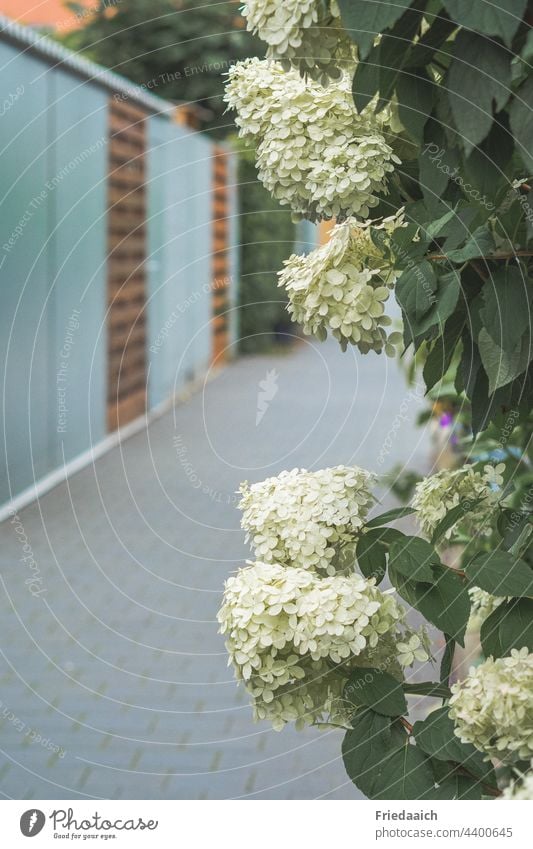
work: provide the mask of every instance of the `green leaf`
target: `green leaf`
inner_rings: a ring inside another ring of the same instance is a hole
[[[433,533],[431,541],[432,545],[436,545],[449,529],[453,528],[459,520],[478,506],[482,499],[477,499],[470,501],[465,500],[450,510],[437,525]]]
[[[502,605],[503,610],[499,625],[499,636],[502,650],[505,656],[509,655],[513,649],[520,649],[527,646],[529,652],[533,652],[533,599],[522,598],[517,601],[513,600]]]
[[[432,584],[435,579],[433,567],[442,565],[440,559],[432,546],[420,537],[407,537],[392,544],[389,553],[391,566],[409,580],[421,581]]]
[[[497,112],[504,107],[510,96],[511,72],[509,52],[495,42],[474,33],[463,30],[456,37],[454,49],[454,57],[447,76],[448,96],[461,143],[467,155],[489,134],[493,121],[493,107]]]
[[[495,784],[494,770],[490,762],[484,762],[484,755],[471,744],[462,743],[455,734],[455,726],[453,721],[449,716],[449,709],[447,705],[430,713],[426,720],[415,722],[413,732],[417,745],[428,755],[442,761],[451,761],[464,767],[477,778],[489,784]]]
[[[376,527],[364,532],[357,542],[355,552],[358,565],[363,575],[368,578],[375,578],[377,585],[382,581],[386,573],[387,556],[388,548],[393,542],[403,539],[405,535],[399,531],[388,527]]]
[[[523,597],[533,595],[533,571],[525,561],[516,558],[504,551],[494,551],[492,552],[479,554],[464,567],[465,572],[472,584],[496,596],[504,596]]]
[[[512,384],[506,386],[489,395],[489,381],[481,360],[478,348],[465,328],[463,336],[463,356],[461,365],[464,379],[464,386],[472,407],[472,427],[474,435],[485,429],[493,418],[500,413],[503,406],[512,406],[511,392]]]
[[[443,334],[438,337],[426,358],[423,371],[423,376],[427,391],[433,388],[446,374],[451,364],[453,356],[465,325],[465,318],[463,310],[457,310],[446,322]]]
[[[451,696],[451,692],[448,686],[441,683],[428,682],[414,683],[407,682],[403,684],[404,693],[411,695],[419,695],[442,699],[449,699]]]
[[[368,529],[384,526],[394,521],[410,516],[416,512],[413,508],[407,507],[401,507],[392,509],[378,516],[374,517],[369,521],[367,522],[365,527]]]
[[[482,622],[480,630],[480,640],[484,655],[487,657],[491,656],[495,658],[502,657],[504,654],[501,643],[499,631],[499,626],[502,619],[505,615],[505,611],[501,604]]]
[[[499,0],[495,3],[491,2],[465,2],[465,0],[443,0],[444,6],[450,15],[457,24],[486,35],[501,37],[507,46],[511,46],[512,40],[520,24],[527,5],[527,0]]]
[[[443,253],[446,255],[451,251],[463,245],[472,232],[472,227],[473,221],[479,217],[479,210],[476,205],[467,204],[462,200],[456,204],[455,213],[456,213],[444,227],[440,235],[445,237],[445,241],[443,247]]]
[[[401,683],[388,673],[375,668],[358,667],[352,671],[347,683],[344,688],[344,698],[357,706],[366,705],[376,712],[383,715],[393,717],[399,716],[407,712],[407,703],[403,691]]]
[[[435,84],[424,70],[418,70],[410,73],[404,72],[399,76],[396,87],[396,92],[398,100],[398,114],[401,122],[413,140],[417,142],[421,141],[425,125],[432,110],[435,93],[434,89]]]
[[[481,782],[475,779],[465,776],[457,774],[449,774],[430,795],[423,798],[435,800],[481,800],[484,796],[483,786]],[[453,771],[449,768],[448,773]]]
[[[413,745],[406,745],[387,759],[386,765],[374,786],[373,799],[407,800],[427,798],[427,794],[434,792],[435,784],[433,773],[430,763],[421,751]]]
[[[469,594],[460,577],[448,568],[444,568],[439,578],[429,592],[422,594],[418,608],[427,619],[453,638],[462,645],[464,644],[464,635],[469,618],[471,605]]]
[[[482,328],[478,337],[478,344],[483,366],[488,378],[489,384],[488,391],[491,396],[497,390],[509,384],[526,370],[533,355],[533,340],[528,331],[519,341],[515,349],[510,351],[500,348],[494,341],[486,329]]]
[[[357,543],[356,552],[357,562],[360,570],[366,578],[375,578],[377,585],[381,582],[385,576],[386,572],[387,558],[387,549],[382,541],[382,529],[377,528],[364,533],[359,539]]]
[[[484,654],[495,658],[508,656],[512,650],[527,647],[529,652],[533,652],[533,600],[526,598],[520,598],[501,603],[483,623],[480,634],[481,642]]]
[[[446,254],[448,260],[457,263],[461,263],[490,254],[494,249],[494,240],[486,224],[483,224],[474,231],[468,238],[464,246],[458,249],[448,251]]]
[[[461,289],[461,280],[459,275],[456,271],[452,271],[445,274],[440,275],[437,282],[437,290],[434,297],[434,304],[424,317],[416,323],[411,323],[409,330],[415,334],[417,344],[423,339],[428,330],[434,328],[438,328],[439,332],[443,332],[444,325],[447,320],[454,312],[457,306]]]
[[[436,220],[431,222],[422,229],[429,238],[433,239],[441,235],[450,221],[454,220],[456,218],[457,214],[455,209],[450,209],[439,218]]]
[[[427,249],[428,242],[419,231],[419,225],[415,222],[410,222],[404,227],[397,229],[391,236],[387,237],[383,230],[374,232],[383,234],[385,239],[390,239],[393,254],[396,265],[401,268],[407,267],[414,261],[421,261]],[[418,240],[414,240],[418,233]]]
[[[524,529],[533,522],[533,515],[528,513],[522,513],[518,510],[508,509],[502,509],[497,524],[498,530],[502,537],[502,545],[505,550],[509,551],[519,540]]]
[[[374,783],[385,766],[388,756],[396,744],[392,735],[390,718],[380,715],[369,709],[363,709],[355,714],[351,721],[353,729],[347,732],[342,742],[342,755],[345,768],[350,779],[367,797],[372,797]]]
[[[440,666],[439,675],[441,682],[446,682],[448,684],[452,669],[456,645],[455,640],[445,633],[445,639],[446,643]]]
[[[417,743],[426,754],[439,760],[452,761],[463,763],[463,756],[467,757],[476,752],[473,746],[465,747],[466,753],[463,749],[463,745],[454,733],[454,724],[449,715],[449,708],[445,706],[431,712],[427,718],[422,721],[417,721],[413,727],[413,734]]]
[[[364,59],[368,56],[376,36],[391,28],[399,19],[408,7],[412,5],[413,0],[395,0],[394,4],[385,0],[374,0],[370,2],[366,0],[338,0],[342,21],[344,26],[351,38],[358,46],[360,59]]]
[[[506,267],[493,273],[483,286],[482,293],[484,306],[480,313],[485,329],[499,348],[509,352],[515,350],[524,332],[531,325],[531,302],[532,296],[531,285],[524,277],[519,268],[513,267]]]
[[[447,188],[451,175],[456,173],[460,163],[458,149],[450,146],[443,128],[440,123],[433,116],[426,125],[424,135],[424,146],[421,151],[419,162],[419,180],[426,204],[431,212],[441,208],[441,198]]]
[[[358,63],[354,77],[352,87],[355,106],[360,112],[378,92],[380,96],[377,103],[377,112],[389,104],[401,72],[407,60],[411,50],[412,40],[419,27],[421,19],[421,11],[409,9],[397,22],[390,32],[384,34],[379,44],[372,48],[367,56]]]
[[[435,54],[448,39],[457,27],[456,23],[451,21],[443,14],[439,14],[434,17],[430,27],[413,47],[406,67],[425,67],[431,62]]]
[[[416,327],[421,318],[428,313],[435,301],[435,294],[438,286],[435,272],[430,262],[424,260],[417,265],[404,271],[401,275],[396,285],[396,297],[408,320]]]
[[[426,583],[405,580],[389,562],[389,573],[391,580],[401,596],[413,607],[417,609],[429,622],[445,633],[450,634],[462,647],[464,643],[464,635],[469,618],[471,605],[469,594],[460,577],[450,569],[444,567],[440,574],[435,569],[434,578],[435,582],[433,586]]]
[[[507,114],[500,113],[498,120],[494,122],[488,135],[478,147],[473,150],[464,164],[462,178],[462,189],[469,199],[482,207],[489,213],[493,213],[496,205],[505,195],[509,189],[509,177],[506,168],[514,152],[514,145]]]
[[[380,46],[374,48],[366,61],[358,63],[353,79],[352,86],[352,93],[355,107],[360,113],[367,106],[385,85],[384,81],[388,76],[390,79],[390,70],[383,66],[381,60],[381,53]]]
[[[533,77],[529,76],[516,92],[509,108],[509,113],[511,120],[511,128],[515,141],[517,150],[524,164],[530,172],[533,168]]]

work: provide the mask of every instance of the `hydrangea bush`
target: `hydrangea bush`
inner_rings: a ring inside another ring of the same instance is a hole
[[[391,115],[386,111],[377,116],[372,103],[359,113],[353,103],[350,77],[345,75],[326,89],[319,83],[303,79],[297,71],[284,72],[279,63],[252,58],[231,67],[225,96],[229,107],[235,111],[240,136],[255,145],[259,179],[281,204],[290,206],[296,218],[305,217],[313,221],[351,216],[368,217],[370,209],[378,205],[378,193],[386,192],[388,177],[400,161],[385,138],[385,131]]]
[[[343,69],[353,69],[355,62],[355,46],[343,28],[338,5],[336,0],[326,3],[321,0],[286,0],[282,3],[277,0],[246,0],[243,11],[249,29],[268,45],[267,57],[279,60],[284,70],[298,69],[302,76],[316,80],[327,86],[331,79],[339,79]]]
[[[457,736],[465,743],[471,743],[478,749],[500,760],[515,761],[530,761],[533,755],[533,655],[524,648],[519,651],[513,649],[509,657],[494,659],[490,657],[477,668],[473,668],[466,680],[455,684],[451,689],[453,694],[450,700],[450,717],[455,720]]]
[[[399,672],[401,660],[409,659],[411,655],[395,651],[396,641],[410,634],[403,621],[404,610],[390,594],[383,593],[370,581],[356,574],[323,578],[306,568],[257,562],[242,569],[227,581],[224,602],[219,614],[222,633],[227,634],[227,647],[238,678],[243,680],[251,697],[255,719],[269,719],[278,731],[288,722],[295,722],[298,728],[326,719],[331,712],[347,713],[341,706],[343,677],[335,673],[335,665],[346,664],[344,668],[374,664],[383,645],[387,648],[381,659],[386,668]]]
[[[477,632],[485,621],[505,599],[500,597],[495,596],[477,587],[473,587],[469,591],[471,602],[471,618],[468,626],[471,631]]]
[[[254,556],[266,563],[282,562],[332,575],[336,572],[332,564],[339,543],[349,542],[360,529],[374,500],[371,490],[375,482],[375,476],[359,468],[339,466],[315,472],[295,469],[251,486],[244,482],[241,488],[240,508],[243,513],[241,524],[251,542]]]
[[[521,774],[506,787],[503,793],[503,798],[509,800],[517,800],[521,801],[533,799],[533,762],[530,762],[529,767],[529,772]]]
[[[379,353],[383,350],[390,356],[394,356],[402,338],[402,333],[387,331],[393,321],[385,314],[385,306],[396,278],[392,259],[375,245],[370,234],[370,222],[359,222],[352,218],[334,227],[327,243],[304,256],[292,255],[285,263],[285,267],[279,274],[279,285],[285,288],[289,298],[289,311],[294,320],[302,325],[304,333],[325,339],[329,331],[345,350],[349,343],[355,346],[363,353],[373,350]],[[374,230],[381,229],[388,244],[396,228],[403,226],[403,216],[402,211],[374,226]]]
[[[454,532],[470,536],[485,531],[490,532],[494,509],[499,497],[499,489],[503,483],[502,472],[506,469],[503,463],[495,467],[488,465],[480,472],[470,465],[451,470],[445,469],[425,479],[416,485],[413,506],[418,512],[422,530],[427,536],[431,536],[446,514],[454,508],[459,508],[459,515],[456,523],[447,529],[444,535],[445,540],[449,540]],[[460,506],[466,504],[469,509],[464,511]]]
[[[521,767],[533,754],[533,658],[517,627],[508,626],[484,664],[450,688],[448,682],[455,644],[462,645],[472,614],[486,601],[486,621],[499,612],[512,614],[533,592],[533,571],[501,546],[498,558],[507,568],[504,578],[495,570],[491,553],[466,549],[460,568],[449,568],[441,559],[442,544],[455,544],[467,523],[479,522],[479,505],[485,499],[490,505],[492,528],[505,500],[501,466],[466,469],[464,475],[440,474],[422,481],[411,508],[400,508],[370,519],[376,476],[358,467],[341,466],[312,472],[296,469],[241,488],[242,523],[256,559],[228,579],[218,618],[236,676],[249,695],[255,720],[268,720],[277,731],[292,721],[299,729],[311,724],[346,727],[343,755],[349,776],[364,791],[376,797],[399,798],[492,798],[501,793],[490,757]],[[409,624],[404,602],[418,609],[429,627],[442,631],[447,645],[437,680],[414,683],[409,668],[429,661],[431,652],[427,628]],[[408,718],[407,694],[444,699],[445,706],[412,726]],[[407,515],[416,521],[423,536],[409,535],[390,525]],[[433,498],[420,498],[420,492],[433,492],[434,478],[446,494],[437,517]],[[417,774],[403,785],[399,771],[406,770]],[[372,791],[366,777],[374,762]],[[406,747],[407,761],[397,756]],[[493,645],[493,627],[486,638]],[[444,774],[441,761],[450,762]]]
[[[530,268],[533,254],[531,203],[533,77],[528,37],[533,20],[524,0],[505,0],[502,13],[473,12],[470,4],[450,0],[392,3],[345,0],[249,0],[242,9],[248,26],[266,43],[267,60],[250,59],[231,67],[226,95],[242,137],[255,146],[259,177],[270,192],[296,214],[313,220],[334,219],[380,220],[403,208],[407,229],[395,236],[396,279],[395,294],[402,311],[404,345],[426,353],[425,381],[430,389],[456,364],[455,383],[471,404],[475,432],[515,411],[520,419],[529,414],[533,394],[530,319],[533,302]],[[306,327],[323,339],[325,324],[344,343],[350,328],[358,328],[358,322],[335,326],[315,321],[321,306],[329,314],[329,295],[316,286],[316,275],[294,261],[286,276],[289,284],[301,273],[309,280],[311,304],[294,310]],[[361,350],[382,350],[374,333]],[[368,226],[372,239],[380,240],[372,221]],[[296,294],[301,306],[305,293]]]
[[[356,0],[247,0],[243,10],[249,28],[267,44],[267,58],[246,60],[230,69],[226,98],[243,139],[255,149],[259,178],[275,198],[292,210],[295,219],[336,220],[329,243],[305,257],[292,256],[279,275],[293,318],[322,341],[331,333],[342,346],[392,355],[399,342],[424,363],[423,376],[428,391],[448,383],[470,409],[474,437],[491,426],[498,434],[495,465],[471,465],[427,477],[417,487],[411,507],[370,518],[372,475],[344,467],[312,473],[295,470],[242,489],[243,524],[257,560],[229,579],[219,619],[236,673],[249,693],[256,718],[269,720],[274,726],[328,724],[346,728],[341,752],[348,775],[364,794],[375,799],[447,799],[532,798],[533,533],[531,497],[517,504],[510,473],[499,464],[515,427],[531,428],[533,381],[531,322],[533,307],[531,202],[533,82],[530,33],[533,17],[525,0],[502,0],[499,13],[452,0],[391,3]],[[449,688],[455,649],[475,622],[479,626],[483,663]],[[426,629],[412,629],[400,599],[423,616],[435,644],[445,645],[438,672],[415,684],[410,669],[431,654]],[[410,721],[408,696],[438,700],[424,720]],[[393,291],[402,312],[403,338],[391,331],[385,305]],[[393,522],[410,514],[419,534],[400,531]],[[450,546],[456,554],[453,568],[447,563]]]

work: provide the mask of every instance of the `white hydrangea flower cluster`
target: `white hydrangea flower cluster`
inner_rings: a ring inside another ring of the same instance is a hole
[[[504,597],[497,597],[477,587],[469,588],[469,592],[471,603],[471,615],[468,624],[468,631],[478,630],[484,622],[505,599]]]
[[[322,719],[335,709],[341,699],[344,677],[335,673],[334,664],[343,664],[344,671],[352,664],[367,665],[376,664],[376,653],[384,637],[388,655],[385,663],[391,670],[400,668],[393,648],[397,640],[412,634],[402,630],[403,611],[391,594],[382,592],[370,581],[357,574],[323,578],[305,569],[258,562],[240,570],[226,582],[223,604],[217,617],[238,679],[243,681],[253,700],[254,718],[270,720],[276,730],[281,730],[285,723],[294,721],[298,728]]]
[[[333,561],[339,544],[351,541],[361,530],[374,499],[370,491],[376,480],[375,475],[357,467],[339,466],[312,472],[295,468],[250,486],[245,482],[240,489],[242,497],[238,505],[243,514],[241,524],[251,542],[255,557],[266,563],[280,563],[333,575],[335,571]]]
[[[470,510],[446,532],[445,538],[449,540],[456,531],[474,535],[479,532],[490,518],[500,495],[499,489],[503,483],[504,463],[495,466],[487,465],[481,473],[469,465],[453,470],[443,470],[424,479],[416,485],[412,506],[417,511],[419,524],[423,532],[430,538],[439,523],[450,510],[462,503],[469,505],[481,499],[480,503],[474,508]]]
[[[457,736],[465,743],[471,743],[489,756],[505,761],[530,759],[533,754],[533,655],[525,647],[519,651],[513,650],[510,657],[495,659],[489,658],[477,668],[472,668],[464,681],[454,684],[451,689],[453,694],[450,700],[450,717],[455,720]]]
[[[279,202],[290,207],[296,218],[306,217],[313,221],[336,218],[341,221],[350,216],[365,219],[369,217],[369,210],[378,204],[377,193],[386,193],[388,176],[400,162],[385,139],[384,129],[390,119],[390,111],[384,110],[377,115],[372,102],[360,114],[356,111],[353,101],[350,78],[346,75],[327,89],[312,81],[302,79],[297,71],[284,72],[279,63],[251,58],[234,65],[230,69],[225,98],[230,108],[236,110],[236,121],[240,136],[255,144],[259,179]]]
[[[412,666],[416,660],[422,662],[428,660],[428,653],[425,646],[428,639],[426,634],[423,632],[420,634],[414,634],[405,641],[399,642],[396,647],[398,657],[398,661],[402,667]]]
[[[302,76],[309,77],[327,86],[331,79],[339,79],[342,69],[353,68],[355,60],[355,52],[353,44],[343,27],[337,0],[259,0],[246,0],[242,12],[247,20],[247,28],[268,44],[267,58],[280,59],[284,71],[296,67]]]
[[[372,350],[393,357],[402,341],[402,334],[398,332],[388,334],[386,329],[393,322],[385,313],[385,306],[397,277],[391,260],[384,257],[391,252],[378,249],[371,237],[371,228],[382,230],[387,246],[392,247],[392,235],[397,228],[404,226],[402,209],[397,214],[378,223],[368,221],[361,223],[352,218],[334,227],[327,243],[304,256],[293,255],[284,263],[285,267],[279,274],[279,285],[285,288],[289,298],[288,309],[294,320],[302,325],[304,333],[316,336],[324,342],[329,330],[345,351],[349,343],[354,345],[364,354]]]
[[[532,760],[530,765],[531,771],[511,783],[503,792],[502,799],[507,800],[533,800],[533,762]]]

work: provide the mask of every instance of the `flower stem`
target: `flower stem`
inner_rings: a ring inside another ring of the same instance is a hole
[[[479,258],[487,261],[512,259],[521,256],[528,257],[533,256],[533,252],[526,250],[519,250],[512,252],[502,252],[484,256]],[[430,254],[425,258],[430,261],[442,261],[449,258],[444,254]]]
[[[400,717],[400,722],[404,727],[407,731],[409,735],[411,735],[413,731],[413,727],[411,723],[404,717]]]
[[[347,726],[330,722],[313,722],[311,727],[325,727],[330,728],[341,729],[347,731],[351,730],[350,726]]]

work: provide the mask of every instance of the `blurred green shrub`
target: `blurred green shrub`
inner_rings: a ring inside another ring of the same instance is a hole
[[[234,131],[232,118],[224,114],[223,91],[227,72],[232,63],[260,53],[257,40],[244,28],[244,20],[239,13],[239,4],[233,1],[210,3],[193,0],[102,0],[90,6],[91,15],[80,1],[66,3],[79,17],[84,26],[66,34],[54,35],[66,46],[126,77],[157,96],[177,102],[196,104],[207,110],[202,117],[202,127],[220,138]]]
[[[294,250],[296,230],[289,211],[283,210],[258,181],[253,150],[241,150],[239,154],[240,234],[241,246],[240,269],[239,322],[240,350],[244,353],[255,353],[270,349],[274,346],[289,343],[295,328],[286,310],[287,301],[283,290],[277,287],[277,272],[282,268],[283,262]]]

